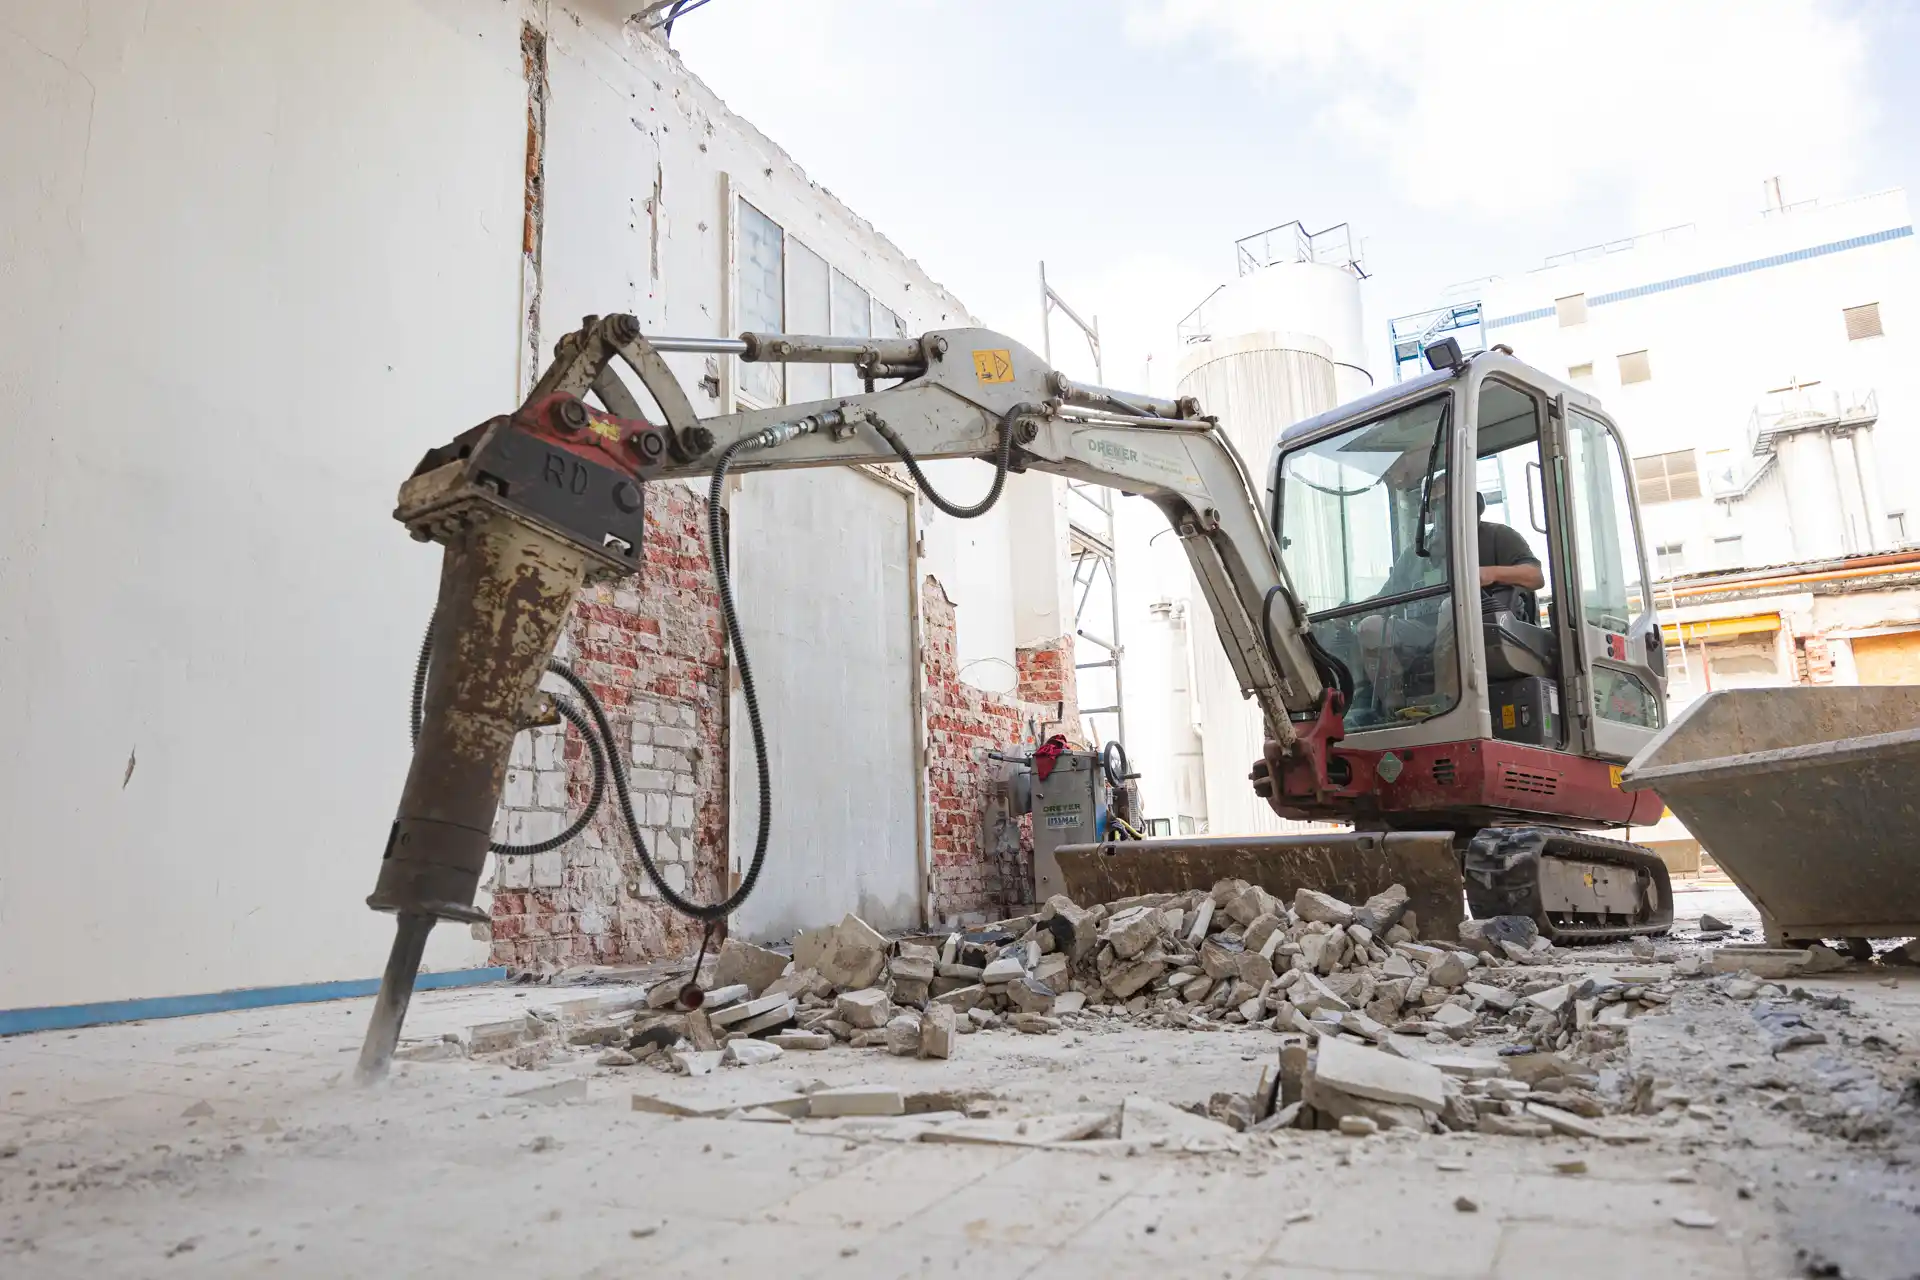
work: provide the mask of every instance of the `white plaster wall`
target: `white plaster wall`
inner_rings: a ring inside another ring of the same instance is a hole
[[[9,830],[0,848],[0,1008],[377,975],[391,924],[363,907],[405,770],[404,694],[439,564],[390,521],[394,490],[425,449],[515,403],[527,340],[521,246],[527,95],[519,43],[524,14],[551,28],[541,353],[583,313],[630,309],[656,330],[718,334],[728,330],[727,182],[761,202],[917,329],[965,320],[956,302],[654,45],[622,29],[631,6],[483,0],[343,0],[299,7],[224,0],[99,0],[84,6],[0,0],[0,389],[9,416],[0,440],[0,784]],[[431,967],[484,963],[486,945],[444,926],[428,948]],[[706,371],[696,357],[677,361],[690,386]]]

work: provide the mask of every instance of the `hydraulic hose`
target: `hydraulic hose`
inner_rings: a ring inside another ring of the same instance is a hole
[[[1038,412],[1036,406],[1023,404],[1015,407],[1002,417],[999,426],[999,443],[995,459],[995,475],[987,493],[979,502],[966,506],[953,503],[935,490],[925,475],[912,451],[891,427],[876,421],[874,427],[905,465],[919,490],[937,510],[959,519],[972,519],[984,514],[996,504],[1002,493],[1010,466],[1016,421],[1020,416]]]
[[[604,801],[611,737],[603,745],[587,716],[574,704],[558,697],[551,699],[555,709],[579,733],[587,748],[592,764],[592,782],[588,800],[580,815],[563,831],[548,839],[531,844],[519,845],[503,842],[490,842],[489,851],[501,856],[529,856],[548,852],[565,844],[585,829]],[[422,641],[413,681],[410,704],[411,741],[417,746],[434,634],[434,620],[430,620]],[[565,681],[584,698],[591,701],[595,695],[566,664],[549,658],[546,670]]]

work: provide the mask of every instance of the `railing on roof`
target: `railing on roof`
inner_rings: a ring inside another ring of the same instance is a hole
[[[1574,263],[1588,261],[1615,253],[1671,242],[1693,234],[1697,224],[1685,223],[1548,256],[1539,270],[1547,270]]]
[[[1235,241],[1237,275],[1246,276],[1281,262],[1312,263],[1340,268],[1364,280],[1368,276],[1349,224],[1341,223],[1316,232],[1310,232],[1297,219]]]
[[[1839,430],[1871,426],[1878,418],[1877,392],[1871,389],[1846,391],[1832,390],[1795,389],[1790,391],[1770,393],[1769,398],[1755,407],[1750,416],[1747,433],[1751,455],[1759,457],[1771,454],[1779,437],[1805,430]]]

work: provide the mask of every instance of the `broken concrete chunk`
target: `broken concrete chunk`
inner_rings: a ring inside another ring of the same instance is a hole
[[[1165,961],[1157,956],[1150,959],[1141,959],[1114,969],[1105,976],[1105,985],[1117,997],[1124,999],[1132,997],[1149,983],[1162,975],[1165,970]]]
[[[893,1016],[893,1004],[886,991],[876,987],[866,988],[845,992],[837,998],[834,1008],[837,1019],[856,1029],[866,1030],[884,1027]]]
[[[998,1015],[988,1008],[974,1007],[966,1010],[965,1017],[972,1026],[979,1029],[986,1029],[998,1024],[999,1020]]]
[[[1457,935],[1461,944],[1479,952],[1485,953],[1500,950],[1503,944],[1509,944],[1525,950],[1540,938],[1537,925],[1530,917],[1519,915],[1504,915],[1485,918],[1462,920]]]
[[[934,997],[932,1002],[954,1008],[958,1012],[964,1012],[978,1006],[988,995],[986,988],[982,984],[977,984],[961,987]]]
[[[1218,1140],[1230,1137],[1232,1132],[1228,1126],[1211,1118],[1197,1115],[1167,1103],[1140,1095],[1131,1095],[1124,1100],[1120,1109],[1119,1136],[1123,1139],[1171,1139],[1176,1146],[1180,1139]]]
[[[894,1016],[885,1026],[885,1045],[888,1051],[897,1056],[913,1056],[919,1052],[921,1035],[921,1015],[909,1012],[902,1012]]]
[[[1081,1012],[1086,1007],[1087,997],[1082,991],[1065,991],[1054,997],[1053,1013],[1062,1015]]]
[[[671,1059],[677,1071],[690,1076],[698,1076],[710,1074],[719,1066],[723,1056],[721,1051],[680,1050],[671,1053]]]
[[[728,1030],[736,1035],[752,1035],[785,1025],[793,1020],[798,1010],[797,1004],[789,998],[782,998],[781,1004],[758,1015],[733,1024]]]
[[[830,1048],[834,1040],[830,1033],[819,1031],[788,1031],[773,1034],[767,1038],[767,1042],[778,1046],[785,1051],[820,1051]]]
[[[1571,984],[1562,984],[1521,998],[1521,1003],[1536,1009],[1550,1013],[1557,1012],[1573,998],[1573,988]]]
[[[1046,907],[1051,913],[1043,923],[1053,937],[1056,950],[1076,962],[1089,956],[1097,945],[1098,932],[1091,912],[1082,909],[1062,895],[1055,895],[1047,901]]]
[[[784,975],[790,959],[781,953],[729,937],[722,945],[715,968],[715,982],[720,985],[743,984],[752,996],[762,995],[770,985]]]
[[[1285,921],[1279,914],[1271,911],[1258,917],[1248,925],[1243,936],[1243,947],[1249,952],[1262,953],[1276,932],[1284,933]]]
[[[856,989],[873,986],[883,970],[887,957],[888,946],[886,938],[858,917],[849,913],[835,926],[801,932],[794,940],[794,962],[796,967],[815,969],[837,989]]]
[[[1367,1136],[1376,1133],[1380,1127],[1375,1121],[1367,1117],[1359,1115],[1347,1115],[1338,1120],[1338,1131],[1346,1136]]]
[[[1276,903],[1270,894],[1262,887],[1250,884],[1231,896],[1222,906],[1232,920],[1243,927],[1251,924],[1262,916],[1275,914]]]
[[[625,1050],[616,1048],[609,1050],[601,1055],[596,1059],[596,1065],[607,1067],[622,1067],[635,1065],[638,1060],[632,1053]]]
[[[1460,987],[1466,982],[1470,969],[1461,953],[1450,952],[1430,969],[1427,976],[1431,984],[1451,989]]]
[[[1799,976],[1807,970],[1813,958],[1809,951],[1796,949],[1776,949],[1756,947],[1738,947],[1729,945],[1721,947],[1714,953],[1712,966],[1715,972],[1726,973],[1746,972],[1759,979],[1778,979]]]
[[[814,1118],[832,1118],[850,1116],[896,1116],[905,1114],[905,1099],[898,1089],[867,1085],[856,1085],[816,1090],[808,1096],[808,1115]]]
[[[1725,932],[1731,930],[1731,925],[1710,914],[1703,913],[1699,918],[1697,926],[1700,932]]]
[[[779,1046],[770,1042],[743,1037],[730,1041],[724,1051],[724,1061],[734,1066],[753,1066],[776,1060],[784,1056],[784,1050]]]
[[[712,1012],[702,1011],[713,1026],[729,1028],[793,1004],[790,997],[775,995],[743,1001]]]
[[[1031,977],[1024,977],[1006,984],[1004,994],[1009,1003],[1018,1011],[1041,1014],[1051,1013],[1056,997],[1051,989]]]
[[[797,998],[808,996],[829,997],[833,994],[833,986],[815,970],[796,966],[771,983],[760,995],[785,995]]]
[[[957,1030],[958,1016],[952,1006],[933,1004],[922,1014],[920,1025],[919,1057],[945,1059],[951,1057]]]
[[[1216,908],[1211,897],[1201,899],[1192,924],[1188,930],[1186,939],[1189,946],[1198,948],[1206,937]]]
[[[1412,1106],[1437,1113],[1444,1105],[1446,1096],[1444,1075],[1435,1067],[1394,1056],[1380,1050],[1333,1037],[1322,1036],[1310,1078],[1354,1097]]]
[[[1300,888],[1296,893],[1293,906],[1295,913],[1301,920],[1343,926],[1351,922],[1354,912],[1352,906],[1330,895],[1312,889]]]
[[[994,960],[985,966],[981,980],[988,985],[999,985],[1024,976],[1027,970],[1018,958],[1006,957]]]
[[[896,984],[905,983],[924,988],[930,983],[935,975],[936,965],[934,960],[897,956],[888,962],[888,972]]]
[[[1601,1138],[1604,1131],[1589,1121],[1564,1110],[1536,1102],[1529,1102],[1525,1104],[1527,1116],[1544,1123],[1556,1132],[1569,1136],[1588,1138]]]
[[[1063,990],[1068,984],[1070,973],[1067,957],[1057,952],[1045,956],[1032,971],[1032,978],[1057,992]]]
[[[703,993],[701,1010],[709,1014],[737,1005],[753,997],[754,993],[748,985],[743,983],[732,983],[717,986]]]
[[[1019,1012],[1012,1015],[1010,1021],[1015,1030],[1027,1034],[1047,1034],[1058,1030],[1060,1025],[1057,1020],[1040,1014],[1027,1012]]]
[[[1478,1000],[1486,1007],[1500,1013],[1508,1012],[1516,1005],[1518,998],[1513,992],[1503,988],[1480,983],[1468,982],[1462,987],[1465,993]]]
[[[1153,908],[1135,907],[1118,913],[1109,918],[1100,935],[1102,941],[1113,947],[1115,956],[1125,961],[1138,955],[1156,942],[1159,936],[1158,914]]]
[[[1451,1003],[1443,1003],[1433,1009],[1428,1018],[1448,1031],[1472,1026],[1477,1021],[1476,1016],[1472,1011]]]
[[[1372,895],[1354,914],[1354,920],[1375,935],[1381,934],[1398,925],[1406,912],[1410,896],[1404,886],[1395,883],[1379,893]]]

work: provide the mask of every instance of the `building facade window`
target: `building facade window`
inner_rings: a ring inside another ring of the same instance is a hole
[[[784,232],[779,225],[743,198],[738,201],[736,264],[737,307],[740,327],[743,331],[780,332],[785,330]],[[776,362],[736,362],[739,396],[758,408],[785,403],[785,366]]]
[[[1559,327],[1569,327],[1585,324],[1588,318],[1588,309],[1586,296],[1582,293],[1556,299],[1555,308]]]
[[[1721,569],[1731,569],[1740,567],[1744,562],[1744,541],[1741,535],[1714,537],[1713,542],[1715,567]]]
[[[1568,369],[1568,380],[1579,385],[1592,381],[1595,366],[1590,362],[1572,365]]]
[[[1653,455],[1644,455],[1634,459],[1635,482],[1641,503],[1648,504],[1697,499],[1703,495],[1694,450],[1688,449]]]
[[[1658,544],[1656,548],[1656,572],[1659,577],[1670,578],[1685,572],[1685,550],[1684,543],[1675,542]]]
[[[1888,537],[1895,546],[1904,546],[1908,544],[1909,538],[1905,511],[1889,511],[1886,516]]]
[[[1842,309],[1848,341],[1855,341],[1884,336],[1878,302]]]
[[[1629,385],[1646,382],[1651,379],[1650,365],[1647,350],[1635,351],[1618,355],[1619,378],[1622,385]]]

